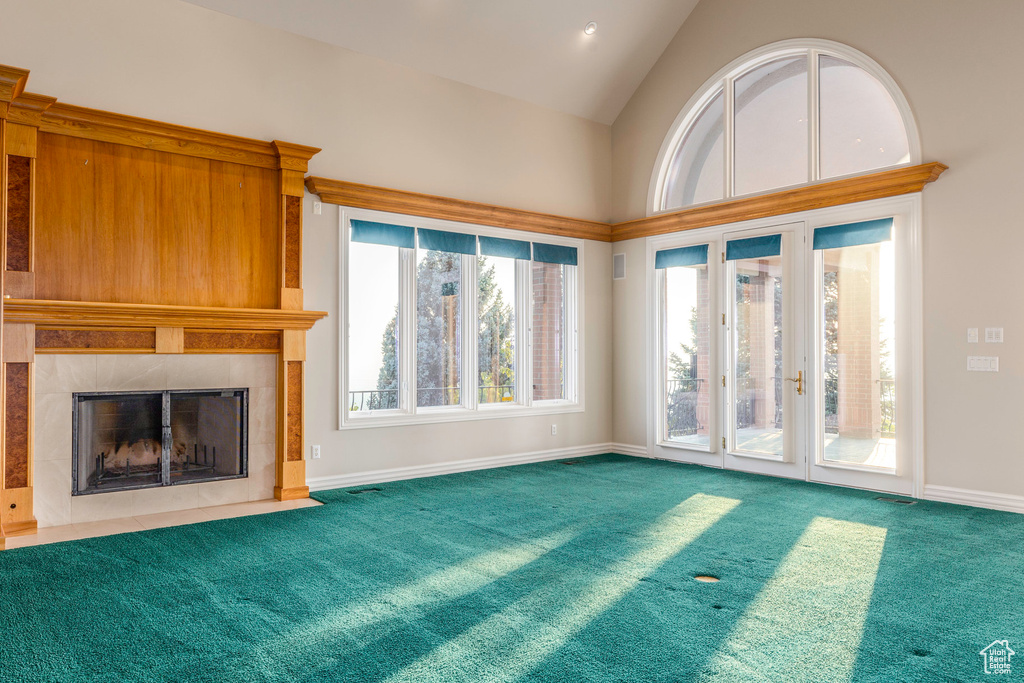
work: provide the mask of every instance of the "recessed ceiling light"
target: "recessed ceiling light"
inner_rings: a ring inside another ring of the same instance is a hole
[[[597,22],[592,21],[585,25],[584,32],[587,35],[592,35],[596,33],[597,27]]]

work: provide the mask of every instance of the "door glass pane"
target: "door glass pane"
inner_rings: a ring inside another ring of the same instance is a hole
[[[516,322],[515,313],[516,291],[516,259],[481,255],[478,259],[478,303],[479,321],[478,344],[478,403],[516,403],[515,386]]]
[[[847,61],[823,55],[820,59],[820,174],[822,178],[836,177],[909,162],[909,144],[902,118],[895,103],[883,85],[869,73]]]
[[[532,297],[533,309],[532,332],[533,370],[533,401],[565,399],[564,369],[565,327],[565,288],[564,268],[572,267],[534,261],[532,265]]]
[[[724,198],[724,171],[723,126],[724,98],[720,91],[698,116],[674,154],[670,163],[663,203],[666,209],[718,200]]]
[[[735,450],[770,455],[783,456],[783,295],[782,256],[735,260],[733,327],[734,349],[733,359]]]
[[[665,331],[666,349],[664,361],[666,409],[664,438],[669,441],[706,447],[710,446],[710,301],[707,265],[682,267],[671,267],[664,270]]]
[[[461,254],[434,250],[418,250],[416,283],[417,297],[417,333],[416,356],[417,378],[417,407],[427,407],[461,405],[461,350],[462,323],[461,312]]]
[[[735,195],[741,195],[808,182],[808,129],[807,60],[806,55],[775,60],[750,71],[735,81],[735,142],[734,161]]]
[[[399,365],[398,361],[399,315],[399,279],[400,249],[392,246],[354,242],[349,244],[348,273],[348,382],[350,411],[399,409]]]
[[[895,270],[893,241],[823,250],[824,350],[824,459],[828,461],[889,468],[895,468],[896,408],[895,361]]]

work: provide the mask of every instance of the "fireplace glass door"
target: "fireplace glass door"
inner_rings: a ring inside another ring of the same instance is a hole
[[[78,393],[74,395],[73,494],[77,495],[247,477],[247,389],[195,391]]]

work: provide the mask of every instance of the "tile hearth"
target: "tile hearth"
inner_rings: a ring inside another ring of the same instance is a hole
[[[181,525],[319,506],[319,502],[309,499],[281,501],[271,499],[250,502],[174,511],[162,513],[40,528],[36,534],[4,538],[7,550],[18,548],[118,534]]]

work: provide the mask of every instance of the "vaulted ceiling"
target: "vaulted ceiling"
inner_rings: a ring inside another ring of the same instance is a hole
[[[405,66],[602,123],[611,124],[699,0],[186,0],[196,5],[305,36]],[[598,32],[589,36],[582,31],[589,21],[597,22]]]

